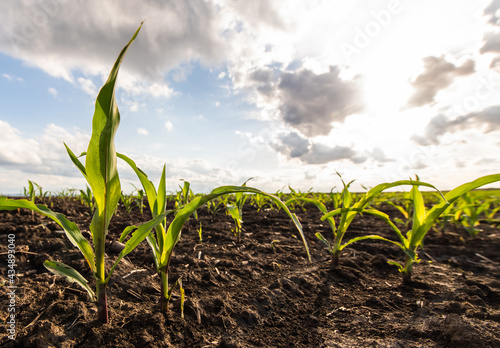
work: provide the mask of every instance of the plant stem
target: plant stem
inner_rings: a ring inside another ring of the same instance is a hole
[[[403,275],[403,284],[405,285],[409,285],[412,281],[412,275],[413,261],[407,254],[405,261],[405,265],[402,273]]]
[[[333,254],[332,252],[332,264],[334,267],[338,267],[339,265],[340,254],[340,250],[336,250]]]
[[[106,284],[104,283],[99,283],[97,286],[97,293],[98,317],[101,323],[105,324],[108,323],[108,314],[107,301],[106,288]]]
[[[165,314],[168,312],[169,295],[168,294],[168,277],[167,273],[165,269],[161,269],[159,273],[161,280],[161,284],[160,305],[160,311]]]
[[[105,240],[103,237],[106,233],[96,233],[97,236],[94,241],[95,245],[96,257],[96,287],[98,306],[98,317],[100,321],[104,324],[108,322],[108,310],[107,305],[106,286],[105,257]]]

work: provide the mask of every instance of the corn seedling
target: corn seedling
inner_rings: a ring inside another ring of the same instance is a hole
[[[464,229],[468,232],[469,236],[473,238],[481,231],[478,227],[480,223],[480,216],[488,211],[490,204],[489,202],[474,202],[472,198],[469,194],[464,194],[459,201],[454,216],[455,221],[460,223]]]
[[[121,192],[120,196],[120,200],[125,208],[126,211],[129,216],[130,214],[130,213],[132,209],[132,204],[134,200],[134,197],[131,195],[127,195],[122,192]]]
[[[309,195],[312,190],[312,188],[306,193],[304,193],[299,190],[295,190],[289,185],[288,187],[291,193],[290,194],[292,198],[298,198],[296,199],[289,199],[288,201],[290,204],[290,208],[293,210],[297,209],[297,205],[303,210],[301,211],[306,211],[304,204],[304,200],[300,198],[305,198]]]
[[[481,177],[471,182],[461,185],[444,195],[442,202],[435,204],[431,209],[426,210],[423,196],[418,187],[423,182],[415,182],[411,192],[413,203],[413,210],[412,229],[408,231],[405,235],[392,223],[386,214],[380,212],[373,214],[381,218],[391,226],[398,236],[401,242],[396,242],[377,236],[368,236],[372,239],[384,240],[398,245],[406,255],[404,266],[391,260],[390,264],[396,265],[403,275],[403,283],[411,283],[412,270],[414,263],[419,262],[417,251],[422,244],[425,236],[436,220],[450,205],[456,201],[463,195],[470,191],[494,182],[500,181],[500,173]]]
[[[246,195],[242,192],[237,192],[235,195],[235,203],[230,203],[226,204],[227,211],[234,221],[235,223],[235,227],[234,232],[239,245],[241,238],[241,234],[243,219],[243,207],[249,195]],[[245,187],[248,181],[254,178],[250,178],[244,182],[241,186]]]
[[[416,181],[408,180],[403,180],[390,183],[379,184],[371,189],[355,203],[353,204],[353,197],[348,188],[352,181],[346,185],[341,177],[344,188],[341,194],[342,198],[342,207],[324,214],[321,220],[327,220],[331,226],[334,238],[333,243],[331,243],[319,233],[315,234],[327,247],[332,256],[332,261],[334,266],[338,266],[341,251],[347,246],[354,242],[366,239],[381,239],[376,236],[371,235],[354,238],[342,245],[343,239],[347,230],[354,218],[357,214],[366,212],[375,215],[381,212],[377,210],[367,208],[371,201],[385,190],[394,187],[404,185],[414,185]],[[418,185],[430,187],[436,189],[433,185],[419,181]],[[339,226],[336,226],[333,217],[340,214]],[[320,210],[326,209],[323,205]]]
[[[176,209],[180,209],[182,206],[186,205],[189,201],[193,200],[195,196],[193,192],[190,187],[190,183],[187,181],[183,180],[184,182],[183,187],[179,186],[180,190],[181,191],[177,192],[175,203],[174,205]],[[193,214],[196,220],[198,218],[196,210]]]
[[[202,242],[202,224],[201,221],[198,229],[198,233],[200,245]]]
[[[405,192],[403,198],[397,202],[397,200],[389,200],[384,202],[390,205],[400,212],[404,219],[399,218],[395,218],[394,221],[408,228],[409,224],[411,221],[410,215],[412,211],[412,207],[411,192]]]
[[[251,196],[251,203],[257,207],[257,212],[260,212],[266,205],[270,207],[272,210],[272,201],[265,196],[264,195],[256,194]]]
[[[304,236],[301,225],[296,216],[290,212],[284,204],[278,198],[256,189],[244,186],[224,186],[216,188],[209,194],[201,196],[191,195],[192,199],[181,206],[178,209],[165,212],[166,206],[166,191],[165,166],[164,166],[157,193],[153,183],[148,178],[146,174],[129,158],[121,153],[117,156],[127,162],[135,172],[139,179],[147,196],[148,203],[152,211],[153,217],[158,216],[164,212],[164,215],[175,212],[175,216],[172,222],[167,227],[165,217],[162,222],[156,226],[156,235],[149,234],[146,239],[152,250],[156,269],[160,277],[161,285],[160,310],[165,314],[168,310],[168,304],[171,297],[171,293],[176,284],[170,288],[168,284],[168,272],[173,249],[180,239],[182,228],[191,215],[208,202],[212,201],[218,197],[247,192],[267,195],[281,205],[295,224],[301,235],[309,260],[311,260],[307,243]],[[123,242],[132,229],[123,232],[119,240]],[[185,181],[184,188],[184,193],[189,193],[189,183]],[[179,202],[184,203],[181,199]]]
[[[222,198],[218,198],[207,202],[206,205],[208,212],[211,213],[212,217],[213,218],[214,218],[216,214],[226,206],[226,200],[220,199]]]
[[[137,193],[137,196],[134,197],[136,203],[139,208],[141,215],[143,215],[144,203],[144,194],[145,194],[143,189],[139,189],[133,185]]]
[[[175,210],[166,211],[166,166],[164,165],[158,187],[158,191],[148,177],[136,164],[132,159],[122,154],[117,154],[117,156],[126,162],[134,170],[140,181],[147,198],[150,209],[154,218],[163,216],[162,222],[155,227],[156,235],[150,234],[146,237],[147,241],[151,248],[153,253],[156,270],[160,278],[161,286],[160,303],[161,311],[166,313],[168,306],[168,302],[171,296],[171,292],[177,283],[170,289],[168,285],[168,270],[167,251],[170,250],[170,254],[178,240],[168,240],[166,228],[166,216]],[[120,238],[120,242],[123,242],[130,232],[132,232],[135,225],[130,229],[124,230]],[[180,238],[180,230],[178,235]]]
[[[94,212],[94,199],[92,193],[92,191],[88,185],[86,185],[86,190],[79,190],[80,192],[80,200],[82,204],[87,206],[89,208],[90,216],[92,216]]]
[[[79,285],[86,290],[90,298],[97,301],[98,313],[99,320],[103,323],[108,323],[108,314],[106,288],[111,276],[121,259],[133,250],[163,218],[163,215],[139,226],[124,248],[107,274],[105,268],[105,240],[111,218],[120,198],[121,187],[116,166],[116,155],[114,143],[114,138],[120,118],[114,95],[116,79],[119,68],[127,50],[138,34],[141,27],[139,27],[131,39],[121,52],[112,69],[108,79],[98,94],[92,125],[92,133],[86,154],[85,167],[65,144],[68,153],[71,159],[81,172],[89,184],[95,199],[95,211],[90,226],[94,249],[81,233],[76,224],[66,219],[63,214],[55,213],[43,205],[37,205],[33,202],[26,200],[11,200],[0,196],[0,209],[9,210],[20,208],[26,208],[51,218],[62,227],[72,244],[80,250],[87,262],[94,276],[96,284],[96,292],[89,287],[88,282],[79,272],[69,266],[57,261],[45,261],[44,266],[53,273]]]

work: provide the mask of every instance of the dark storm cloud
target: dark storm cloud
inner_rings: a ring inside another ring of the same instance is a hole
[[[424,146],[431,145],[437,145],[440,143],[439,138],[445,134],[450,133],[454,133],[462,130],[471,129],[480,129],[485,133],[487,133],[500,130],[500,106],[496,106],[490,107],[479,112],[470,113],[451,120],[442,114],[435,116],[426,127],[424,136],[413,136],[412,139],[417,143]]]
[[[340,70],[335,67],[331,67],[329,72],[318,75],[309,70],[282,74],[281,79],[277,87],[279,92],[281,116],[285,123],[295,128],[307,136],[311,137],[329,134],[332,128],[331,122],[343,122],[347,116],[360,112],[364,109],[359,100],[359,79],[344,81],[339,76]]]
[[[475,62],[469,59],[460,66],[457,66],[445,60],[444,56],[438,57],[431,56],[423,59],[424,63],[424,70],[411,84],[415,91],[408,101],[408,106],[413,107],[419,107],[424,105],[433,103],[438,92],[446,88],[451,85],[456,77],[472,74],[474,72]]]
[[[343,122],[347,116],[363,111],[364,107],[360,97],[360,77],[349,80],[343,80],[339,77],[340,71],[337,67],[331,67],[329,72],[318,74],[306,69],[302,69],[291,72],[282,72],[277,76],[270,70],[260,69],[252,73],[250,77],[257,91],[264,96],[277,101],[279,114],[284,123],[299,131],[308,137],[312,137],[329,134],[332,129],[332,122]]]
[[[107,72],[117,53],[129,39],[142,20],[146,20],[140,34],[141,39],[134,42],[134,49],[127,54],[126,69],[141,76],[149,76],[162,80],[164,72],[176,66],[181,62],[196,59],[207,61],[224,58],[225,43],[220,39],[216,17],[216,9],[213,3],[201,0],[184,1],[180,0],[163,1],[151,0],[144,2],[130,0],[102,2],[97,0],[79,1],[58,0],[36,1],[0,2],[0,17],[3,35],[0,35],[0,51],[14,57],[22,59],[52,74],[69,78],[73,69],[80,69],[95,74]]]
[[[291,132],[286,134],[281,135],[272,146],[275,150],[291,159],[295,158],[307,164],[323,164],[340,160],[349,160],[355,163],[361,163],[365,161],[366,157],[360,155],[355,151],[349,147],[341,146],[337,146],[331,147],[326,145],[315,143],[308,139],[301,136],[295,132]]]

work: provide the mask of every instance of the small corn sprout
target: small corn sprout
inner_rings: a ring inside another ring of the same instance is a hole
[[[235,194],[235,203],[226,203],[226,207],[229,214],[235,222],[235,228],[234,230],[238,245],[241,239],[241,234],[243,219],[243,207],[249,195],[245,195],[242,191]],[[254,178],[250,178],[244,182],[241,186],[245,187],[248,181]]]
[[[377,236],[371,239],[378,239],[387,241],[398,245],[406,255],[406,257],[404,265],[391,261],[390,263],[397,266],[403,275],[403,283],[410,283],[411,279],[413,266],[415,262],[419,262],[417,251],[422,244],[427,233],[441,214],[445,212],[448,207],[456,201],[463,195],[470,191],[494,182],[500,181],[500,173],[481,177],[471,182],[461,185],[444,195],[442,202],[435,204],[431,209],[426,210],[422,194],[417,187],[424,183],[415,181],[411,193],[414,208],[413,210],[412,229],[408,231],[405,235],[392,223],[387,215],[379,212],[374,214],[381,218],[391,226],[398,236],[401,242],[396,242]]]
[[[126,212],[130,215],[132,208],[132,204],[134,200],[134,197],[131,195],[127,195],[122,192],[121,192],[120,196],[120,200],[125,208]]]
[[[134,198],[136,203],[139,208],[141,215],[143,215],[144,203],[144,190],[141,189],[137,189],[134,184],[135,191],[136,189],[137,194]]]
[[[379,236],[371,235],[354,238],[342,245],[343,238],[355,216],[360,213],[369,213],[373,215],[380,213],[378,210],[367,208],[371,201],[385,190],[394,187],[404,185],[414,185],[416,181],[408,180],[403,180],[390,183],[379,184],[371,189],[353,205],[353,197],[348,188],[351,182],[346,185],[341,177],[344,188],[342,192],[342,207],[327,213],[325,207],[315,203],[324,214],[321,220],[327,220],[331,226],[334,237],[333,244],[332,244],[318,232],[316,235],[319,239],[326,244],[328,249],[332,255],[333,266],[338,266],[341,251],[347,246],[357,241],[368,239],[380,239]],[[340,214],[340,219],[337,228],[333,217]],[[418,182],[419,185],[435,188],[432,185],[422,182]]]
[[[116,155],[114,143],[114,136],[118,127],[120,118],[114,94],[116,80],[119,68],[127,50],[138,34],[142,24],[121,52],[113,67],[107,81],[101,89],[97,98],[92,125],[92,133],[86,154],[85,167],[69,148],[65,145],[70,158],[87,180],[95,198],[95,211],[90,226],[94,249],[81,233],[76,224],[66,219],[64,215],[52,211],[43,205],[38,205],[31,201],[25,200],[12,200],[0,196],[0,209],[7,210],[26,208],[51,218],[62,227],[71,243],[79,249],[88,263],[96,282],[96,293],[90,288],[86,279],[77,271],[69,266],[57,261],[45,261],[44,265],[50,272],[76,283],[86,290],[90,298],[97,301],[98,313],[99,320],[103,323],[108,323],[108,312],[106,290],[107,285],[113,272],[122,258],[132,251],[137,245],[149,235],[151,229],[162,221],[164,214],[137,227],[134,234],[125,245],[111,269],[106,274],[105,265],[105,240],[111,218],[117,206],[121,191],[121,187],[116,166]]]
[[[474,202],[471,196],[467,194],[464,194],[459,201],[454,216],[455,221],[459,222],[462,226],[468,233],[470,237],[474,237],[481,231],[478,227],[480,223],[480,216],[488,211],[490,204],[489,202]]]
[[[281,205],[295,224],[301,235],[308,256],[310,261],[309,249],[299,221],[277,197],[267,194],[257,189],[244,186],[224,186],[216,188],[209,194],[201,196],[191,195],[192,199],[181,206],[176,210],[166,211],[166,190],[165,167],[164,166],[157,193],[153,183],[149,180],[147,175],[137,166],[133,160],[122,154],[118,154],[117,156],[127,162],[135,172],[139,179],[144,189],[154,218],[158,216],[164,216],[163,221],[156,226],[156,235],[149,234],[146,239],[152,250],[156,269],[160,277],[161,285],[160,309],[162,313],[167,313],[172,290],[177,283],[170,288],[168,281],[168,273],[173,250],[180,239],[182,228],[191,215],[208,202],[220,197],[234,193],[254,193],[266,195],[276,201],[277,204]],[[172,222],[167,227],[165,215],[175,212],[175,216]],[[133,229],[130,229],[123,232],[120,241],[124,241],[127,236]],[[189,183],[185,182],[184,186],[186,195],[189,191]]]
[[[95,204],[91,189],[90,189],[87,184],[85,192],[84,190],[79,190],[80,192],[80,197],[81,203],[85,205],[89,208],[90,214],[92,216],[94,212]]]

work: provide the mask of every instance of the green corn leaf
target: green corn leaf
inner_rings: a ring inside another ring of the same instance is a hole
[[[308,245],[303,232],[302,227],[295,214],[292,214],[283,202],[277,197],[254,188],[243,186],[222,186],[215,189],[209,194],[195,198],[178,211],[174,219],[170,224],[166,235],[165,248],[161,251],[160,260],[160,267],[163,267],[167,265],[173,249],[179,240],[182,228],[184,224],[187,220],[196,210],[207,202],[217,197],[233,193],[242,192],[261,194],[273,199],[288,215],[292,220],[300,233],[308,256],[309,261],[311,261]]]
[[[397,182],[379,184],[371,189],[357,202],[352,206],[355,209],[350,212],[348,212],[345,218],[345,221],[341,221],[341,225],[349,225],[357,214],[359,209],[363,209],[377,196],[383,191],[395,187],[405,185],[417,185],[429,187],[434,189],[441,194],[444,200],[444,197],[439,190],[434,186],[430,184],[420,181],[406,180],[396,181]],[[324,220],[339,213],[334,210],[325,215],[320,219]]]
[[[119,239],[119,242],[123,242],[129,234],[136,230],[138,227],[134,225],[133,225],[126,227],[123,231]]]
[[[328,250],[331,251],[332,248],[330,242],[325,238],[324,237],[320,232],[317,232],[315,235],[318,239],[326,245]]]
[[[232,204],[228,204],[227,207],[227,209],[233,219],[237,221],[241,222],[242,220],[240,213],[240,211],[236,205]]]
[[[395,266],[398,268],[399,272],[403,273],[404,272],[404,268],[399,262],[393,261],[387,261],[388,264]]]
[[[125,243],[125,247],[120,253],[117,259],[114,264],[110,270],[106,279],[106,283],[108,282],[114,270],[123,257],[124,257],[137,247],[137,245],[143,241],[150,234],[151,230],[163,221],[167,215],[167,212],[156,217],[151,220],[138,226],[135,230],[130,239]]]
[[[65,142],[64,145],[70,158],[75,165],[80,171],[85,178],[86,179],[88,180],[86,170],[84,166],[78,158],[66,144]],[[81,154],[83,155],[87,153],[85,152]]]
[[[158,193],[155,206],[155,210],[156,215],[159,215],[164,213],[166,208],[166,165],[164,165],[163,168],[158,189]]]
[[[155,213],[154,205],[155,205],[157,195],[156,190],[153,183],[149,180],[147,175],[139,168],[137,166],[135,162],[131,159],[123,154],[117,153],[117,157],[125,161],[134,171],[138,177],[143,187],[147,197],[148,203],[153,214]]]
[[[388,201],[384,203],[386,203],[392,206],[398,210],[404,217],[406,219],[410,218],[408,213],[405,209],[405,208],[392,202]]]
[[[96,300],[95,292],[94,294],[93,290],[88,286],[87,280],[77,271],[71,267],[63,263],[59,262],[46,260],[43,265],[51,272],[56,275],[61,277],[65,277],[68,281],[76,283],[86,290],[92,302]]]
[[[347,243],[343,244],[338,250],[342,250],[347,246],[355,242],[361,241],[364,240],[380,240],[394,244],[401,248],[404,252],[405,249],[404,246],[400,243],[383,237],[378,235],[365,235],[367,236],[363,236],[350,239]]]
[[[431,228],[435,221],[447,208],[451,204],[460,198],[464,194],[479,187],[500,181],[500,174],[493,174],[491,175],[483,176],[471,182],[463,184],[450,191],[444,196],[446,201],[435,205],[427,212],[425,221],[416,232],[416,233],[412,235],[412,239],[414,239],[414,243],[411,245],[419,245],[427,232]]]
[[[413,208],[414,206],[413,215],[413,222],[411,234],[413,236],[416,232],[424,222],[426,212],[424,200],[422,194],[416,185],[412,189]]]
[[[50,218],[58,224],[64,230],[67,237],[75,247],[79,249],[85,258],[90,267],[93,272],[96,270],[93,250],[90,244],[81,233],[76,224],[66,219],[66,217],[62,214],[53,212],[46,205],[35,204],[31,201],[23,199],[17,200],[8,199],[5,197],[0,197],[0,210],[11,210],[21,208],[29,209]]]
[[[320,201],[319,200],[305,197],[296,197],[298,198],[293,198],[285,202],[287,206],[294,201],[299,200],[301,200],[315,205],[323,214],[327,214],[329,212],[328,211],[325,205]],[[335,220],[331,217],[330,217],[326,219],[328,222],[334,234],[336,233],[336,227]]]
[[[120,116],[115,98],[115,85],[119,69],[126,53],[131,44],[137,36],[142,26],[142,22],[141,25],[137,30],[126,46],[122,49],[111,71],[107,81],[101,89],[96,100],[95,106],[95,110],[92,122],[92,133],[87,152],[85,166],[87,176],[87,180],[93,192],[97,209],[91,224],[91,230],[93,234],[94,242],[97,245],[102,244],[111,218],[114,213],[120,197],[121,189],[117,168],[117,163],[114,139],[120,120]]]
[[[154,262],[157,270],[159,270],[159,264],[160,254],[161,254],[156,240],[154,234],[150,233],[146,238],[147,242],[149,245],[151,247],[154,259]]]

